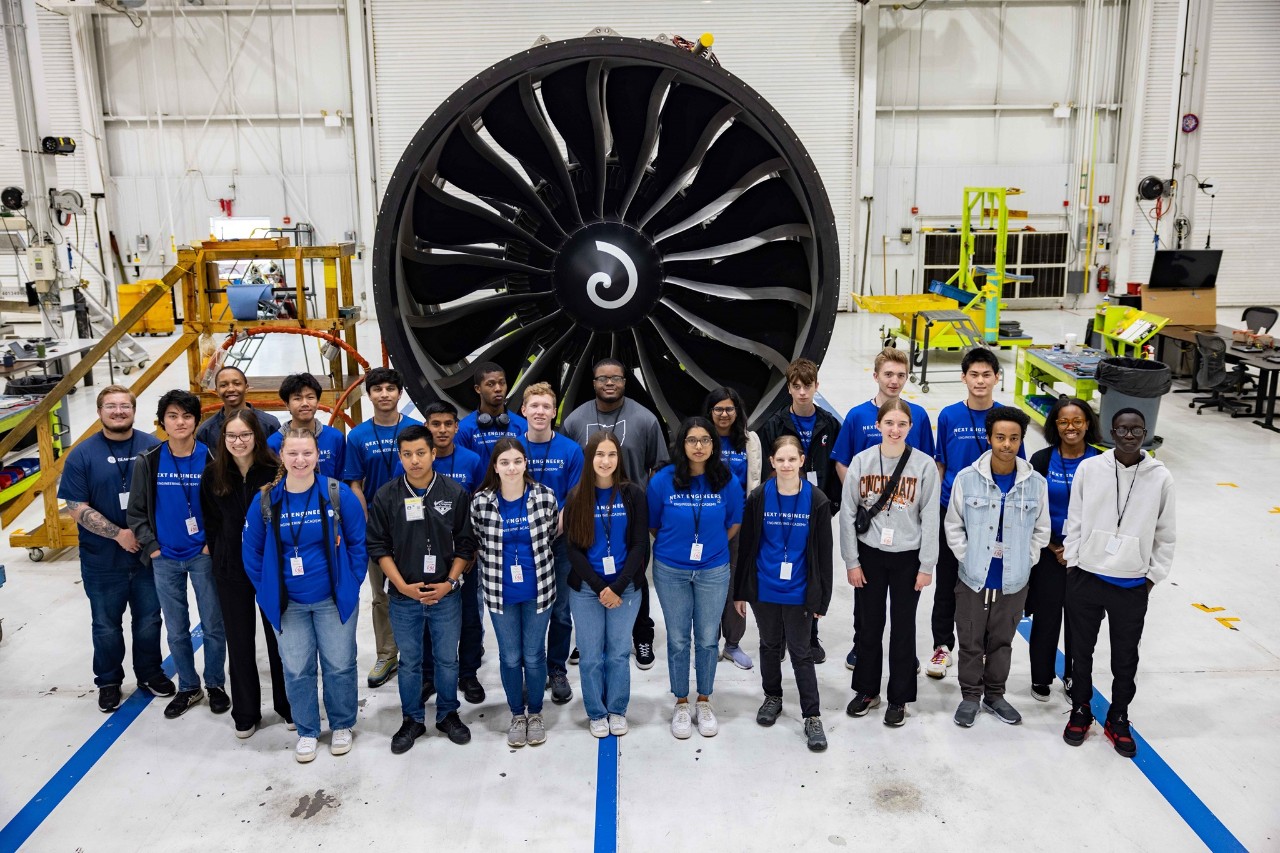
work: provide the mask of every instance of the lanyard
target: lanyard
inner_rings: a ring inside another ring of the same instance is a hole
[[[191,500],[190,491],[185,479],[184,474],[188,476],[194,474],[194,465],[185,472],[184,472],[178,462],[179,457],[173,455],[169,442],[166,441],[165,448],[171,459],[186,501],[188,514],[188,518],[194,517]],[[194,446],[192,452],[189,457],[180,457],[190,459],[195,456],[196,450]]]
[[[694,527],[694,543],[699,542],[700,522],[702,516],[703,506],[702,498],[706,493],[699,491],[693,491],[693,484],[691,479],[690,488],[690,498],[697,497],[693,507]]]
[[[607,555],[611,557],[613,553],[611,540],[613,511],[617,498],[617,494],[616,490],[611,490],[607,502],[607,507],[602,507],[598,502],[595,506],[597,511],[601,509],[606,509],[606,518],[604,526],[604,535]]]
[[[983,445],[983,452],[990,449],[990,444],[981,437],[974,419],[973,410],[968,407],[967,403],[962,403],[966,410],[971,426],[972,432],[976,441]]]
[[[317,485],[314,481],[306,493],[304,500],[303,510],[297,528],[294,524],[293,513],[289,512],[288,526],[293,542],[295,556],[298,556],[302,535],[306,521],[306,516],[310,509],[311,499]],[[286,489],[284,498],[285,510],[290,510],[290,494]]]
[[[794,412],[789,410],[789,414],[798,437],[801,442],[805,454],[807,457],[812,438],[812,430],[808,439],[805,438],[804,432],[801,427],[801,423],[798,419]],[[815,430],[816,428],[816,417],[815,419]]]
[[[799,502],[804,490],[804,483],[802,479],[800,489],[794,497],[791,513],[784,513],[782,503],[782,496],[775,479],[773,490],[776,499],[776,503],[779,519],[779,525],[782,529],[783,562],[791,562],[789,556],[789,539],[791,530],[794,526],[794,517],[797,513]]]
[[[370,423],[374,437],[374,450],[381,463],[386,469],[388,479],[394,467],[394,455],[383,448],[384,440],[379,431],[378,425],[372,419]],[[403,416],[398,414],[398,420],[391,428],[391,438],[393,445],[395,438],[398,434]]]
[[[520,552],[519,543],[512,538],[503,535],[503,546],[504,552],[509,548],[514,560],[508,561],[516,565],[526,565],[520,561]],[[527,502],[528,488],[518,500],[518,506],[525,510],[524,525],[532,533],[528,518]],[[500,517],[501,515],[501,505],[505,500],[498,494]],[[507,519],[503,518],[502,528],[506,527]],[[532,551],[529,566],[533,566]]]
[[[1127,493],[1123,507],[1120,505],[1120,482],[1119,473],[1120,465],[1117,461],[1115,468],[1116,488],[1116,502],[1117,520],[1116,527],[1118,532],[1121,525],[1135,486],[1138,473],[1137,469],[1141,466],[1142,457],[1140,457],[1138,462],[1134,467],[1133,479]]]
[[[550,451],[554,442],[554,434],[550,440],[546,444],[547,446],[537,473],[534,478],[538,482],[544,484],[544,479],[549,458]],[[532,449],[532,445],[538,443],[533,441],[526,435],[523,442],[527,453],[531,455]]]
[[[128,463],[124,465],[121,464],[121,453],[111,445],[117,446],[121,443],[104,439],[108,444],[108,449],[111,453],[120,474],[122,490],[128,491],[130,477],[134,461],[134,453],[136,438],[136,432],[129,440],[127,449]]]

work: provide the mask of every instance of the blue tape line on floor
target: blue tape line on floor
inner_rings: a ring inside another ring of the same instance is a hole
[[[612,735],[599,740],[596,789],[595,837],[594,853],[616,853],[618,829],[618,738]]]
[[[135,690],[16,815],[0,831],[0,851],[17,851],[63,801],[153,700],[153,696],[140,688]],[[193,652],[200,649],[203,640],[202,627],[198,625],[191,631]],[[171,654],[161,665],[171,679],[176,674]]]
[[[1136,727],[1131,726],[1131,733],[1138,749],[1137,755],[1131,760],[1184,821],[1212,851],[1247,851],[1244,846],[1139,733]],[[1097,721],[1091,733],[1101,737],[1101,724],[1106,720],[1110,703],[1094,686],[1091,709]],[[1018,626],[1019,633],[1030,643],[1031,620],[1024,618]],[[1057,653],[1057,671],[1060,675],[1065,669],[1065,659],[1060,649]]]

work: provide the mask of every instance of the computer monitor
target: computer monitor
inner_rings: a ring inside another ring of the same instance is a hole
[[[1148,286],[1153,289],[1207,289],[1215,287],[1223,250],[1207,250],[1162,250],[1155,253]]]

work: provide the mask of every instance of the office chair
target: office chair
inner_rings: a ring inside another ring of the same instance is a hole
[[[1219,336],[1196,333],[1196,342],[1201,362],[1195,378],[1200,389],[1212,392],[1209,396],[1194,397],[1188,406],[1197,409],[1197,414],[1202,414],[1204,408],[1211,406],[1216,407],[1218,411],[1227,410],[1234,417],[1238,411],[1252,412],[1253,404],[1227,394],[1235,388],[1233,378],[1226,368],[1226,344]]]
[[[1260,330],[1264,333],[1269,332],[1280,314],[1276,309],[1265,306],[1249,306],[1242,312],[1242,322],[1249,331],[1256,333]],[[1257,381],[1244,364],[1237,363],[1232,367],[1231,378],[1236,392],[1242,394],[1256,386]]]

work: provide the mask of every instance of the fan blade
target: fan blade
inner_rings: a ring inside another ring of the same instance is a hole
[[[668,238],[658,245],[664,256],[664,261],[695,260],[722,256],[748,250],[773,239],[807,237],[811,234],[804,210],[788,183],[782,178],[774,177],[755,185],[741,195],[704,228],[686,231]]]
[[[760,394],[755,389],[767,382],[770,374],[780,375],[764,362],[755,358],[744,358],[741,351],[720,341],[691,332],[686,324],[673,317],[669,323],[665,317],[652,316],[650,322],[666,346],[689,374],[696,378],[706,393],[720,385],[736,388],[742,395],[749,409]]]
[[[566,362],[559,354],[574,340],[590,333],[574,324],[567,316],[561,315],[566,328],[551,344],[527,356],[524,371],[518,375],[509,392],[510,399],[522,399],[525,388],[541,381],[548,381],[554,388],[560,384],[562,370]]]
[[[590,378],[595,360],[591,355],[596,344],[598,333],[592,331],[582,347],[580,356],[568,379],[563,386],[560,413],[562,417],[574,411],[581,399],[594,396],[594,388]]]
[[[629,386],[628,396],[642,403],[643,396],[649,396],[647,407],[658,414],[660,420],[674,430],[682,419],[680,412],[697,412],[697,407],[684,407],[678,410],[667,400],[666,391],[675,388],[673,374],[677,372],[664,362],[660,347],[647,345],[638,327],[632,329],[632,339],[643,380],[640,384],[644,390],[644,394],[634,392]]]
[[[528,324],[520,325],[516,313],[521,303],[500,296],[489,300],[477,300],[478,307],[464,314],[466,323],[445,323],[424,328],[417,334],[418,344],[440,364],[451,364],[461,362],[474,354],[469,360],[472,364],[487,361],[503,362],[497,356],[512,352],[511,347],[526,341],[541,329],[563,315],[557,308]],[[426,324],[426,317],[405,317],[406,325]],[[522,354],[515,358],[515,370],[508,375],[515,376],[524,359]],[[484,344],[483,349],[476,351],[479,344]]]
[[[770,345],[734,333],[701,316],[668,296],[662,299],[660,303],[672,311],[695,329],[707,335],[767,361],[779,370],[785,372],[790,360]],[[753,303],[741,303],[745,306]]]
[[[469,122],[464,119],[458,122],[446,141],[438,163],[439,174],[447,181],[485,200],[491,199],[514,206],[541,220],[563,235],[564,231],[532,188],[515,170],[484,142]]]
[[[605,101],[615,154],[627,183],[616,212],[619,218],[624,218],[639,186],[657,141],[659,125],[659,113],[665,93],[676,74],[673,70],[647,66],[625,66],[611,69],[606,80]]]
[[[592,198],[596,218],[603,218],[603,204],[606,175],[606,155],[605,129],[601,93],[603,59],[571,65],[544,77],[540,83],[543,102],[551,120],[566,143],[573,157],[587,172],[594,191]]]
[[[811,308],[813,283],[810,268],[811,261],[804,243],[796,240],[777,240],[740,254],[732,255],[713,263],[709,261],[677,261],[664,264],[665,282],[715,296],[734,299],[749,298],[778,299],[793,302],[807,309]]]
[[[680,190],[698,167],[716,135],[740,110],[720,96],[695,86],[673,84],[661,111],[661,126],[657,155],[652,164],[651,183],[659,197],[639,220],[641,227]]]
[[[442,247],[496,243],[501,244],[511,240],[523,243],[550,255],[553,250],[517,225],[489,210],[455,196],[427,181],[419,181],[414,192],[410,221],[413,235],[428,245]]]
[[[505,282],[508,275],[539,276],[550,275],[547,270],[501,258],[469,253],[429,252],[402,245],[400,251],[407,289],[420,304],[445,304],[487,288],[497,289]]]

